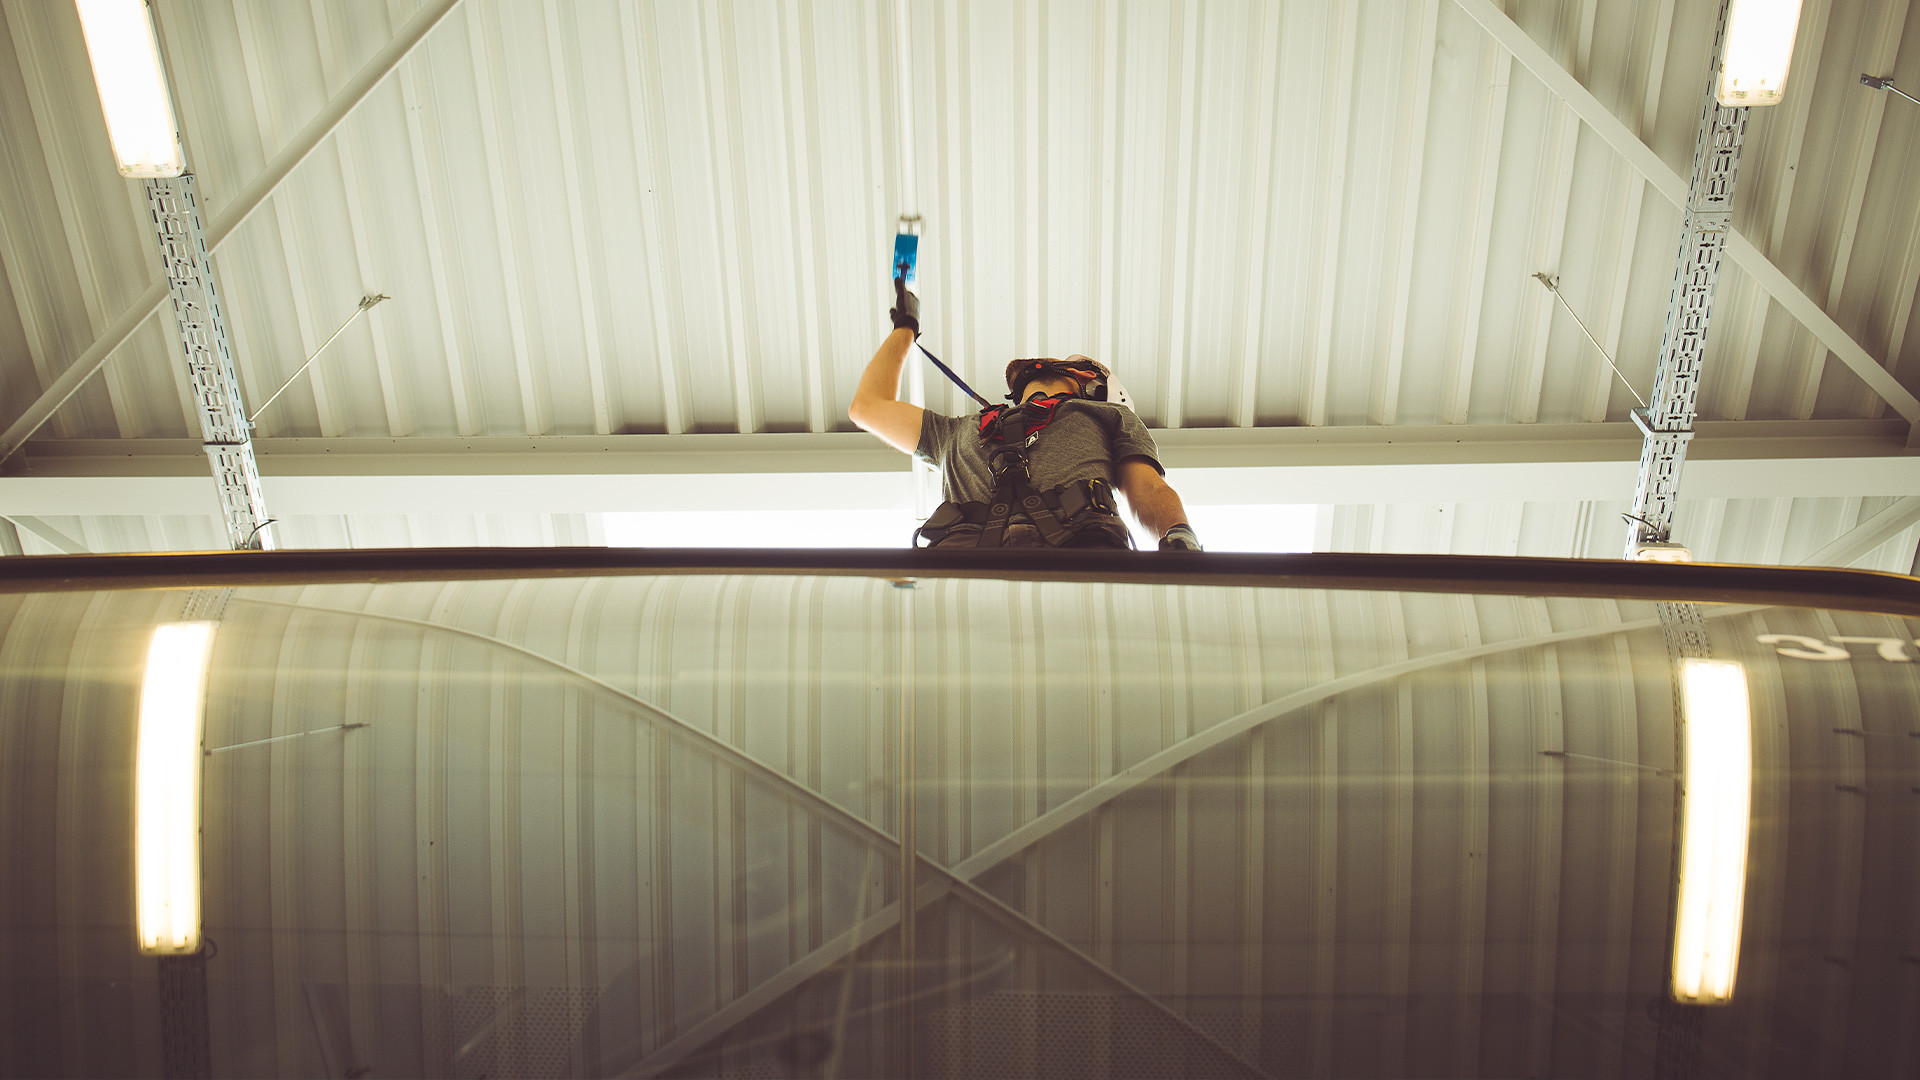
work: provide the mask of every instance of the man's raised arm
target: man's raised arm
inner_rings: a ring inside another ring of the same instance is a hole
[[[895,328],[880,346],[865,369],[848,410],[849,418],[860,428],[874,434],[895,448],[910,454],[914,452],[920,439],[924,411],[920,407],[898,400],[899,379],[905,359],[918,333],[918,299],[906,289],[902,280],[895,278],[896,306],[889,312]]]

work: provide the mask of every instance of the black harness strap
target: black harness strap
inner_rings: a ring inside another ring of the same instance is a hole
[[[945,376],[967,393],[969,397],[978,402],[984,407],[992,408],[992,404],[979,394],[956,373],[916,340],[916,344],[920,350]]]
[[[1076,395],[1064,394],[1030,400],[1022,406],[991,405],[980,413],[979,434],[988,447],[988,463],[996,483],[988,503],[942,504],[915,535],[938,543],[964,522],[982,525],[970,546],[998,548],[1016,511],[1032,524],[1048,547],[1063,547],[1091,528],[1127,543],[1124,527],[1107,521],[1115,516],[1110,487],[1103,481],[1080,481],[1043,494],[1033,486],[1029,454],[1043,429],[1052,421],[1060,404]],[[1008,439],[1007,424],[1017,416],[1024,424],[1015,438]],[[1088,510],[1096,511],[1094,516],[1081,520]]]

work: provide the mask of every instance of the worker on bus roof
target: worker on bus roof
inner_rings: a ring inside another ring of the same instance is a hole
[[[941,470],[945,501],[916,532],[916,542],[938,547],[1019,547],[1132,548],[1131,536],[1114,497],[1117,488],[1128,514],[1159,541],[1160,550],[1201,550],[1178,494],[1166,483],[1153,439],[1108,368],[1086,356],[1014,360],[1006,368],[1007,404],[989,405],[971,417],[947,417],[899,400],[898,387],[904,361],[919,332],[918,297],[896,276],[892,329],[867,366],[848,410],[856,425]]]

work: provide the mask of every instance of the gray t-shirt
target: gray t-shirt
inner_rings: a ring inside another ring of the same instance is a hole
[[[1131,456],[1142,457],[1164,474],[1152,436],[1136,414],[1126,406],[1084,398],[1073,398],[1062,402],[1030,451],[1029,460],[1035,489],[1045,492],[1079,480],[1115,480],[1114,463]],[[952,417],[929,412],[924,415],[916,456],[942,470],[944,499],[958,503],[987,501],[993,492],[993,480],[987,457],[987,445],[979,433],[979,415]],[[1009,438],[1025,428],[1016,409],[1005,422]]]

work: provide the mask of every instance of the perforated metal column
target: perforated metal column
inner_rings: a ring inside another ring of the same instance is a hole
[[[172,178],[149,180],[145,184],[151,217],[159,244],[175,314],[200,410],[204,446],[218,491],[224,524],[233,548],[272,549],[260,480],[206,241],[192,174]]]
[[[186,956],[159,957],[159,982],[161,999],[162,1071],[167,1080],[203,1080],[211,1075],[209,1016],[207,998],[206,957],[204,953]]]
[[[1726,32],[1728,4],[1722,4],[1709,73],[1704,108],[1698,133],[1667,320],[1648,408],[1633,414],[1645,437],[1625,550],[1630,559],[1639,542],[1667,542],[1695,411],[1699,375],[1720,263],[1731,219],[1731,202],[1746,121],[1746,108],[1725,108],[1716,101],[1715,87]]]

